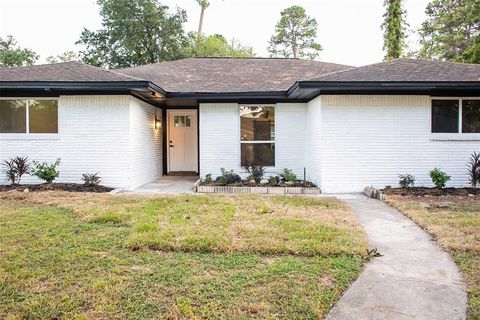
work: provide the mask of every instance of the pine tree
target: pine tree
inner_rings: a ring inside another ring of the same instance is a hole
[[[403,55],[405,48],[406,29],[407,25],[406,20],[406,12],[403,8],[402,0],[384,0],[384,6],[386,7],[386,11],[384,15],[384,21],[381,27],[384,32],[384,46],[383,48],[386,53],[384,60],[391,60],[399,58]]]

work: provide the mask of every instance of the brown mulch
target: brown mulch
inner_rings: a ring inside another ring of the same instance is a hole
[[[436,188],[418,187],[414,187],[412,188],[388,188],[382,189],[382,192],[387,195],[415,196],[461,196],[476,195],[480,195],[480,188],[471,188],[467,187],[463,188],[448,188],[440,189]]]
[[[232,184],[222,185],[215,181],[213,181],[209,183],[203,181],[199,184],[202,186],[224,186],[245,187],[272,187],[272,186],[269,184],[261,184],[257,183],[255,184],[248,182],[244,181]],[[283,182],[281,182],[273,187],[315,187],[317,186],[311,182],[307,181],[306,181],[305,185],[303,181],[299,181],[292,184],[286,184]]]
[[[53,191],[83,192],[104,193],[113,190],[113,188],[111,188],[99,185],[95,186],[85,186],[84,184],[66,183],[53,183],[49,184],[45,183],[46,184],[39,184],[17,185],[0,185],[0,192],[4,192],[14,190],[14,189],[22,193],[26,188],[30,192]]]

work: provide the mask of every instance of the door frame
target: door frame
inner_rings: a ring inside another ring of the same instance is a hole
[[[183,110],[188,111],[193,111],[196,115],[196,122],[197,130],[196,134],[197,144],[197,163],[196,174],[198,175],[200,171],[200,127],[200,115],[197,107],[181,107],[177,108],[166,108],[162,109],[162,115],[163,137],[163,175],[168,175],[170,172],[170,162],[169,133],[170,125],[169,121],[170,117],[170,111],[179,111]]]

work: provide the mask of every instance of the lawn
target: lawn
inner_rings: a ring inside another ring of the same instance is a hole
[[[0,194],[0,318],[15,319],[25,318],[112,319],[173,319],[252,318],[315,319],[322,318],[359,274],[365,261],[366,239],[349,209],[338,200],[324,198],[237,196],[186,196],[142,197],[56,192]]]
[[[430,233],[438,242],[443,247],[450,253],[452,257],[459,267],[467,284],[469,301],[468,319],[475,320],[480,319],[480,196],[470,197],[451,196],[438,198],[436,197],[428,197],[388,196],[387,201],[400,210]],[[439,207],[449,206],[445,208]]]

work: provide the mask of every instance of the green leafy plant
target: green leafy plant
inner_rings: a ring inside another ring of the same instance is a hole
[[[474,152],[470,157],[470,159],[468,163],[469,167],[468,168],[469,174],[469,178],[471,186],[475,188],[479,185],[480,185],[480,153]]]
[[[242,166],[249,174],[249,177],[245,180],[253,180],[257,183],[259,183],[262,179],[264,175],[264,166],[258,164],[254,162],[249,162]]]
[[[282,180],[291,182],[295,182],[297,181],[297,177],[293,172],[292,170],[285,168],[279,173],[279,175]]]
[[[221,177],[220,175],[217,179],[218,184],[222,186],[226,185],[228,182],[227,177],[223,175]]]
[[[46,162],[42,162],[42,163],[35,161],[33,161],[33,168],[32,173],[40,179],[46,181],[47,183],[51,183],[59,176],[59,172],[57,169],[60,164],[61,159],[59,157],[54,163],[50,164]]]
[[[279,182],[279,178],[276,176],[270,176],[268,180],[269,181],[269,185],[273,187],[277,185]]]
[[[438,168],[434,168],[431,172],[430,170],[430,176],[434,185],[439,189],[441,189],[445,188],[447,182],[450,181],[451,177],[449,176],[444,172]]]
[[[212,181],[212,174],[208,173],[210,174],[206,174],[204,180],[205,183],[211,183]]]
[[[223,168],[221,168],[221,176],[217,177],[216,182],[221,185],[233,184],[241,182],[241,177],[232,170],[228,171]]]
[[[5,160],[1,163],[5,170],[3,170],[8,180],[14,185],[19,184],[23,175],[29,173],[30,169],[30,165],[29,162],[28,157],[21,157],[17,156],[8,160]]]
[[[98,172],[96,173],[86,173],[82,174],[82,180],[84,181],[84,185],[87,186],[97,186],[101,183],[101,179]]]
[[[399,183],[400,187],[405,188],[403,189],[407,188],[414,187],[415,181],[415,176],[414,176],[410,174],[400,174],[399,177]]]

